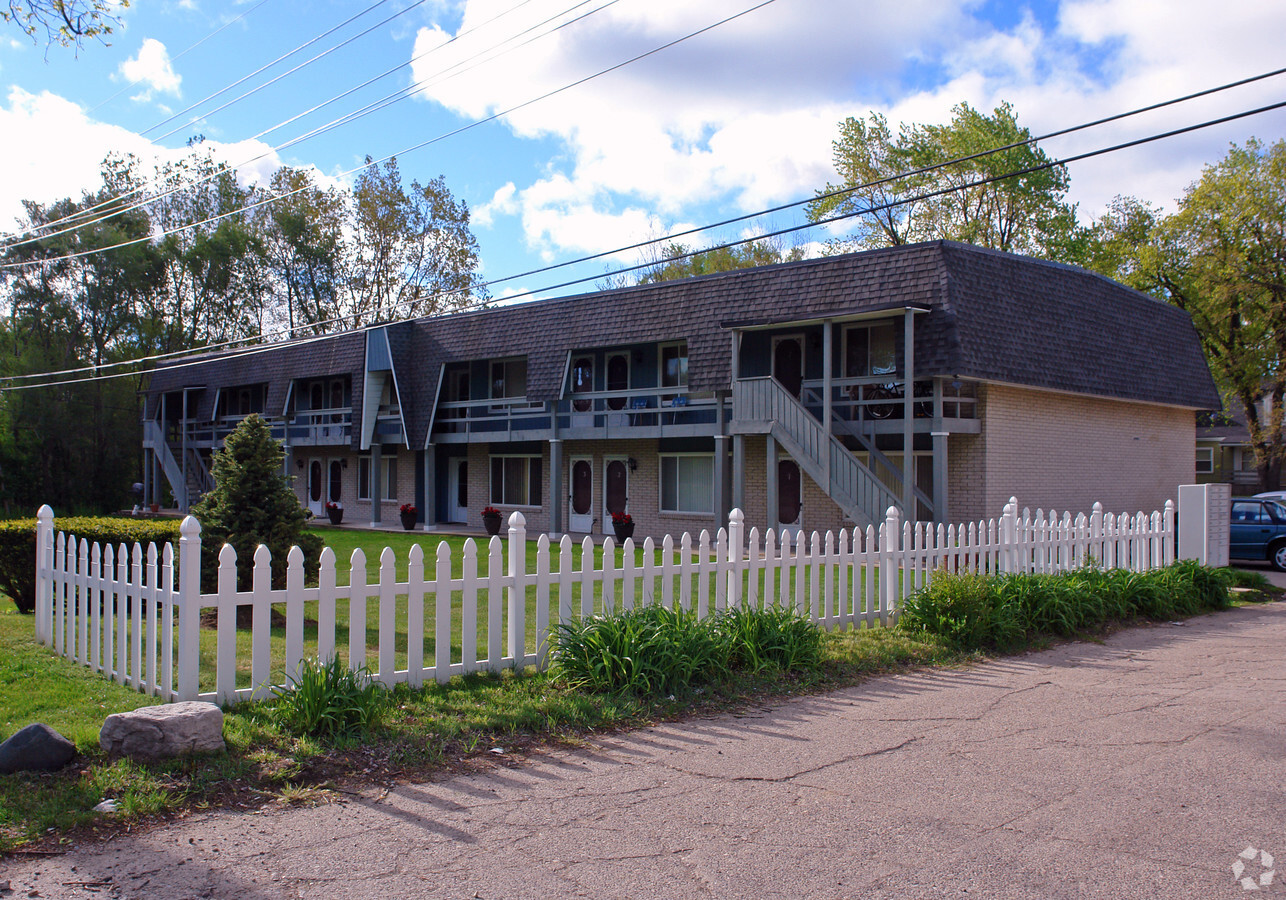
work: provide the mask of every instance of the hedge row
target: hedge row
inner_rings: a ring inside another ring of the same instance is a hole
[[[1013,651],[1045,636],[1067,636],[1111,622],[1140,618],[1165,620],[1229,606],[1233,570],[1204,567],[1188,560],[1148,572],[1087,568],[1055,575],[935,575],[930,585],[907,598],[899,627],[940,636],[963,650]]]
[[[29,613],[35,609],[35,538],[36,520],[32,518],[0,521],[0,591],[12,599],[20,612]],[[144,519],[101,517],[68,517],[55,519],[56,530],[106,546],[118,546],[123,543],[130,547],[137,543],[155,542],[158,546],[167,542],[177,542],[179,535],[179,519]]]

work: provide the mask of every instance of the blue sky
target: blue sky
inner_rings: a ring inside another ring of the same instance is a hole
[[[1216,16],[1199,0],[1075,0],[1029,3],[905,0],[897,4],[828,0],[775,0],[762,8],[624,68],[419,150],[398,154],[405,178],[426,181],[440,174],[472,211],[486,277],[499,278],[808,196],[832,177],[830,147],[839,119],[878,109],[893,121],[942,122],[960,100],[988,109],[1005,99],[1037,134],[1285,65],[1286,4],[1261,2],[1224,3]],[[278,164],[308,165],[339,181],[366,156],[383,157],[476,122],[742,11],[756,0],[419,0],[388,0],[322,40],[212,101],[204,98],[365,9],[372,0],[250,0],[243,2],[133,0],[109,46],[91,42],[78,51],[34,44],[9,26],[0,31],[0,231],[13,227],[24,197],[46,202],[94,186],[100,159],[111,149],[173,159],[197,133],[232,164],[267,152],[267,158],[241,171],[246,180],[262,178]],[[1286,115],[1275,113],[1071,167],[1072,196],[1087,219],[1117,194],[1134,194],[1166,207],[1233,141],[1282,138]],[[1212,98],[1043,145],[1062,156],[1283,98],[1286,78],[1281,77]],[[374,114],[277,153],[272,147],[397,90],[415,85],[421,92]],[[536,289],[573,277],[602,276],[611,259],[550,274],[518,278],[493,292]],[[703,243],[801,223],[802,213],[784,212],[707,235]],[[393,74],[316,113],[257,139],[263,131],[392,67]],[[214,108],[348,38],[353,42],[223,110]],[[786,243],[821,240],[828,235],[805,231]],[[640,258],[633,250],[614,258],[625,265]],[[192,103],[196,109],[160,125]]]

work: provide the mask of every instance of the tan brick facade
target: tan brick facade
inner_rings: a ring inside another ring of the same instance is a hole
[[[1190,410],[1033,390],[1004,385],[979,385],[978,396],[979,434],[952,434],[948,440],[948,500],[950,521],[960,522],[997,517],[1011,495],[1027,507],[1087,512],[1096,500],[1115,511],[1153,511],[1177,496],[1177,485],[1195,481],[1194,414]],[[548,442],[541,445],[541,505],[533,507],[498,506],[507,514],[517,507],[525,514],[530,532],[566,531],[569,523],[570,466],[575,458],[590,458],[593,468],[594,534],[604,534],[603,491],[605,463],[610,458],[634,459],[637,467],[629,472],[628,510],[635,519],[637,538],[716,529],[725,524],[718,517],[660,511],[660,450],[656,440],[631,441],[564,441],[562,467],[563,509],[560,523],[550,522],[551,497]],[[358,455],[328,450],[295,450],[294,486],[303,506],[307,506],[307,468],[312,459],[322,460],[324,473],[330,460],[348,458],[349,466],[343,470],[342,500],[347,523],[371,522],[372,503],[357,500]],[[748,527],[764,528],[768,521],[766,439],[761,435],[746,435],[744,509]],[[801,527],[807,532],[851,528],[838,507],[811,478],[802,473]],[[490,443],[469,445],[468,525],[477,527],[490,495]],[[416,452],[385,447],[384,459],[397,458],[397,498],[382,503],[382,522],[393,527],[398,523],[398,506],[415,502]]]
[[[292,449],[292,462],[293,488],[303,507],[308,508],[308,468],[313,460],[321,460],[323,472],[323,499],[327,496],[329,465],[332,460],[348,460],[348,466],[341,471],[341,502],[344,508],[344,523],[371,523],[373,504],[368,500],[357,500],[357,490],[359,466],[358,459],[369,454],[355,454],[346,448],[318,448],[300,447]],[[381,501],[381,519],[383,524],[393,526],[399,524],[399,507],[405,503],[415,503],[416,470],[416,453],[409,449],[385,446],[382,451],[382,461],[392,458],[397,460],[396,499]],[[302,461],[303,468],[297,464]]]
[[[1153,511],[1162,508],[1167,499],[1177,499],[1177,486],[1195,479],[1194,411],[1178,408],[1071,395],[994,384],[980,386],[979,411],[983,431],[977,436],[954,435],[949,441],[949,516],[954,522],[999,516],[1008,497],[1016,496],[1023,507],[1087,512],[1095,501],[1114,511]]]

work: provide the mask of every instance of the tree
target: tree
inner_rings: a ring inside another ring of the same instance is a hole
[[[804,250],[797,246],[784,254],[779,241],[766,238],[738,245],[693,253],[691,248],[676,242],[671,242],[662,249],[655,265],[642,271],[638,279],[639,284],[660,282],[799,260],[804,258]]]
[[[216,579],[218,556],[223,544],[231,544],[236,551],[239,590],[248,590],[251,585],[254,552],[261,543],[272,553],[272,580],[274,587],[284,587],[288,553],[291,546],[298,545],[304,550],[306,568],[314,571],[322,543],[321,538],[303,532],[306,516],[283,471],[284,453],[281,443],[273,438],[266,422],[256,414],[250,414],[228,435],[222,450],[216,451],[212,460],[211,471],[215,486],[190,511],[202,525],[202,581],[212,590]]]
[[[1286,437],[1283,433],[1283,402],[1286,397],[1286,140],[1267,146],[1253,138],[1243,148],[1233,145],[1222,160],[1204,168],[1200,179],[1187,188],[1174,215],[1161,217],[1139,201],[1118,198],[1108,213],[1091,227],[1086,261],[1103,273],[1172,302],[1189,313],[1202,341],[1211,370],[1229,408],[1243,408],[1263,491],[1277,488],[1286,454]]]
[[[268,188],[274,195],[289,195],[263,208],[267,212],[261,226],[265,253],[275,286],[284,290],[287,319],[291,334],[324,332],[328,328],[323,324],[338,315],[343,294],[341,279],[346,246],[344,236],[347,219],[347,209],[344,194],[336,189],[323,189],[317,186],[309,169],[282,167],[271,177]]]
[[[47,44],[80,47],[86,39],[102,39],[111,34],[119,23],[118,12],[129,7],[129,0],[7,0],[7,5],[0,5],[0,21],[14,25],[36,42],[39,30],[44,29]]]
[[[410,193],[405,192],[395,158],[382,167],[370,164],[357,179],[352,196],[352,250],[348,260],[348,288],[351,293],[345,312],[353,317],[345,325],[349,327],[429,314],[487,299],[478,272],[478,246],[470,230],[467,204],[455,201],[441,176],[425,185],[412,181]]]
[[[849,117],[839,124],[839,137],[833,144],[833,161],[841,181],[827,184],[805,210],[814,223],[838,215],[854,215],[854,236],[830,242],[832,253],[940,239],[957,240],[1001,250],[1061,259],[1069,254],[1069,240],[1075,232],[1075,207],[1063,202],[1070,182],[1065,167],[1056,164],[1030,140],[1030,130],[1019,126],[1011,105],[1002,102],[989,117],[964,103],[955,106],[948,125],[902,125],[895,140],[884,117],[874,112],[865,120]],[[953,160],[1012,144],[1023,145],[963,162],[944,165]],[[926,173],[897,177],[930,166],[942,166]]]

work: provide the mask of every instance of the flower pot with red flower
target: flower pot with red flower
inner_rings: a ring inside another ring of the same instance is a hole
[[[335,501],[327,501],[325,505],[325,510],[331,524],[337,526],[342,523],[344,510],[341,504]]]
[[[630,514],[623,512],[612,512],[612,523],[615,535],[618,541],[623,541],[633,536],[635,524]]]
[[[402,526],[406,530],[414,530],[416,523],[416,518],[417,510],[414,505],[409,503],[401,505],[399,512]]]
[[[499,534],[502,521],[502,516],[499,510],[492,506],[486,506],[482,512],[482,520],[484,527],[489,535],[494,536]]]

